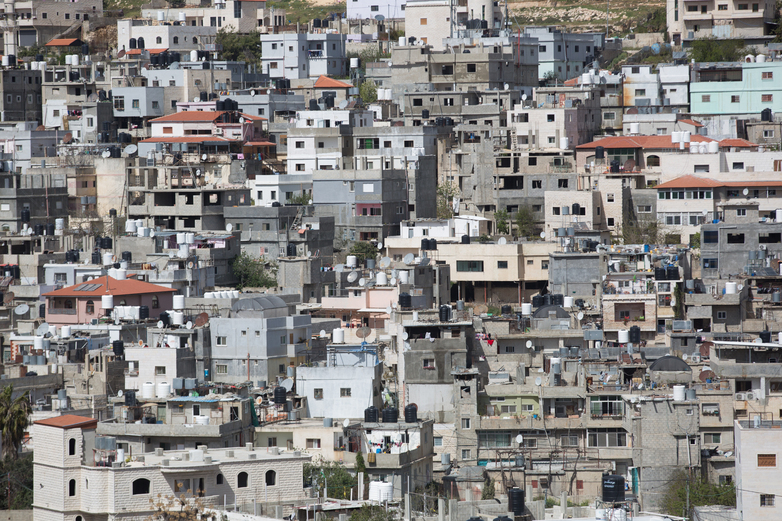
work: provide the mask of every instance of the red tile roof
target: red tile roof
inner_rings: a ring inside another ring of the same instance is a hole
[[[77,428],[92,428],[97,426],[98,419],[68,414],[54,417],[42,420],[34,421],[35,424],[55,427],[64,429]]]
[[[576,146],[577,149],[595,149],[598,145],[607,149],[626,148],[657,149],[669,149],[678,148],[678,145],[672,144],[672,135],[666,135],[642,136],[613,136],[607,137],[588,143]],[[711,142],[716,140],[700,135],[691,135],[691,142]]]
[[[240,113],[242,117],[246,118],[247,119],[259,121],[266,121],[267,119],[263,117],[259,116],[255,116],[248,114],[244,113]]]
[[[762,181],[740,181],[720,182],[712,179],[690,175],[686,175],[658,185],[655,188],[705,188],[728,187],[759,187],[782,186],[782,181],[778,180]]]
[[[125,51],[125,55],[141,55],[143,52],[145,50],[151,55],[159,54],[168,50],[168,48],[159,48],[161,49],[132,49]]]
[[[215,120],[226,111],[181,111],[151,120],[149,121],[154,122],[210,122]]]
[[[59,39],[53,39],[44,46],[71,46],[80,45],[81,41],[76,38],[63,38]]]
[[[160,137],[148,138],[140,141],[140,143],[192,143],[215,142],[219,141],[229,143],[238,140],[233,140],[219,136],[207,135],[190,135],[192,136],[164,137]]]
[[[321,75],[314,84],[314,88],[352,88],[352,85],[338,80],[333,79],[325,75]]]
[[[177,290],[165,287],[138,280],[128,279],[122,280],[118,280],[108,276],[102,276],[83,283],[78,284],[46,293],[44,296],[51,297],[99,297],[103,295],[109,295],[118,296],[174,292]]]
[[[682,119],[677,122],[682,123],[691,125],[697,127],[704,127],[704,125],[698,122],[691,119]]]
[[[276,143],[271,142],[267,141],[250,141],[252,142],[247,142],[246,141],[245,146],[276,146]]]
[[[720,141],[720,147],[754,148],[758,147],[758,144],[753,143],[743,139],[732,138],[728,138]]]

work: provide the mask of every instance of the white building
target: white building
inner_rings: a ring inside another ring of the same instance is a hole
[[[347,72],[345,44],[345,34],[309,33],[281,33],[279,34],[261,34],[262,54],[262,72],[269,75],[273,79],[285,78],[289,80],[305,78],[316,78],[322,75],[333,76],[345,76]]]
[[[748,421],[734,420],[734,442],[736,454],[735,465],[736,508],[740,519],[747,520],[776,519],[782,517],[782,501],[777,500],[782,494],[782,481],[778,480],[782,441],[781,421],[759,421],[759,415]]]
[[[217,33],[218,27],[205,26],[167,25],[161,22],[141,19],[125,19],[117,21],[117,47],[122,50],[139,49],[164,49],[181,52],[195,50],[203,50],[206,44],[212,44]]]
[[[347,0],[347,19],[375,19],[376,16],[381,15],[387,20],[392,19],[404,19],[405,15],[405,0]]]
[[[241,33],[249,33],[254,31],[265,32],[277,26],[286,24],[285,10],[278,7],[267,9],[267,2],[263,0],[242,1],[238,0],[210,0],[201,2],[196,6],[195,4],[177,8],[157,9],[142,9],[142,18],[178,23],[188,26],[207,26],[220,28]]]

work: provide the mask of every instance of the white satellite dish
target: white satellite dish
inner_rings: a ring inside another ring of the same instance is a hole
[[[245,120],[245,118],[244,117],[240,117],[239,122],[241,123],[239,124],[244,124]]]
[[[393,309],[389,304],[386,309],[386,313],[390,315],[393,311]]]
[[[545,232],[541,232],[540,235],[541,239],[545,239],[546,235],[546,233]]]
[[[163,328],[164,326],[164,322],[161,320],[160,319],[157,323],[157,328]]]
[[[233,225],[231,223],[227,223],[225,228],[227,232],[231,232],[233,229]]]
[[[748,188],[744,188],[742,192],[743,194],[743,195],[747,196],[749,193],[749,192]]]
[[[44,322],[38,327],[36,331],[37,335],[42,336],[43,336],[48,333],[49,333],[50,327],[48,323]]]
[[[415,257],[412,253],[409,253],[404,256],[403,261],[406,265],[410,265],[414,263]]]
[[[350,425],[350,423],[349,419],[346,418],[343,422],[343,427],[346,428]]]
[[[192,329],[193,325],[192,321],[188,321],[185,325],[185,329],[189,330]]]
[[[537,377],[535,380],[535,384],[536,386],[540,386],[542,383],[542,379],[541,377]]]
[[[17,315],[22,315],[26,314],[29,310],[29,305],[23,303],[19,305],[14,308],[14,313]]]
[[[378,242],[377,247],[379,250],[383,248],[383,244],[382,242]]]
[[[256,95],[256,91],[255,90],[251,90],[250,92],[250,96],[253,97]]]
[[[737,288],[739,291],[743,290],[744,285],[742,284],[738,284]]]
[[[391,260],[389,257],[382,257],[380,261],[380,267],[386,269],[384,268],[388,268],[390,266]]]
[[[521,99],[524,101],[528,100],[527,99],[527,94],[522,94]]]
[[[682,358],[685,362],[689,357],[687,354],[683,354],[682,357]]]
[[[392,277],[389,282],[391,286],[395,286],[397,283],[397,279],[394,277]]]
[[[193,102],[198,102],[200,101],[200,97],[194,97],[193,100]]]
[[[509,86],[510,87],[508,83],[504,83],[504,90],[509,90]]]
[[[124,393],[123,394],[123,390],[119,390],[117,394],[117,397],[123,397]]]
[[[408,340],[409,336],[408,332],[406,331],[404,331],[402,335],[403,340]]]
[[[200,169],[196,169],[195,174],[196,177],[200,177],[201,175],[201,171]]]
[[[391,277],[393,278],[397,278],[398,276],[398,270],[394,269],[392,269],[391,272]]]
[[[516,437],[516,442],[520,444],[523,442],[523,436],[520,434],[519,433]]]
[[[343,264],[337,264],[335,267],[335,271],[339,273],[341,273],[344,271],[345,265]]]
[[[577,318],[579,321],[583,319],[584,318],[584,314],[583,312],[579,312],[577,315]]]
[[[526,345],[527,348],[532,348],[533,346],[533,342],[531,340],[527,340]]]
[[[208,159],[208,155],[203,153],[201,157],[202,161],[206,161]]]
[[[132,155],[136,153],[138,149],[136,145],[131,144],[126,147],[125,146],[124,153],[129,156]]]
[[[364,287],[366,285],[366,281],[363,277],[361,278],[360,278],[358,282],[360,287]]]
[[[156,236],[156,232],[153,230],[151,231],[150,232],[150,237],[153,238]]]
[[[104,158],[109,158],[111,157],[111,153],[109,150],[105,150],[107,151],[102,152],[101,157]]]
[[[308,250],[306,253],[307,258],[308,257],[312,257],[312,251]]]
[[[348,274],[347,278],[348,282],[355,282],[358,278],[358,272],[354,271],[352,271]]]
[[[504,237],[502,237],[497,240],[498,245],[503,245],[507,244],[507,239]]]
[[[169,259],[173,259],[175,257],[175,253],[172,251],[170,251],[168,255]]]

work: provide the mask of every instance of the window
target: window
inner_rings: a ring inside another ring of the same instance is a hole
[[[351,388],[341,388],[340,391],[340,397],[351,397]]]
[[[470,418],[462,418],[461,421],[461,428],[464,429],[470,429],[471,427],[471,422]]]
[[[154,295],[152,299],[152,308],[155,309],[159,309],[159,301],[158,296]]]
[[[645,89],[635,89],[635,96],[637,97],[642,96],[646,96],[646,94]]]
[[[433,439],[433,444],[435,447],[439,447],[443,446],[443,438],[440,436],[435,436]]]
[[[141,479],[134,480],[132,484],[132,494],[135,495],[150,494],[150,480],[143,478],[139,478]]]
[[[772,102],[773,100],[773,95],[771,94],[762,94],[761,99],[762,102]]]
[[[720,416],[719,403],[713,403],[711,404],[702,404],[702,414],[705,416]]]
[[[319,400],[323,399],[323,389],[321,388],[315,388],[314,391],[314,399]]]
[[[94,314],[94,303],[92,300],[88,300],[86,304],[86,313],[90,315],[93,314]]]
[[[738,234],[734,234],[728,233],[727,236],[727,243],[730,244],[742,244],[746,241],[744,241],[745,235],[742,233]],[[746,215],[746,210],[745,213]]]
[[[226,374],[228,373],[226,364],[217,364],[216,367],[216,373],[219,374]]]
[[[162,37],[158,36],[157,38],[156,36],[156,43],[158,44],[162,44]]]
[[[547,270],[549,267],[549,262],[546,260],[542,260],[541,263],[541,269],[543,270]]]
[[[769,80],[773,79],[773,72],[771,71],[766,71],[762,72],[762,79],[765,80]]]
[[[637,205],[637,213],[651,213],[652,209],[651,205]]]
[[[757,467],[776,467],[776,454],[757,454]]]
[[[165,376],[166,374],[166,367],[164,366],[155,366],[155,375],[158,376]]]
[[[225,336],[217,336],[216,339],[216,345],[221,346],[226,346],[227,344],[227,337]]]
[[[736,211],[737,216],[746,216],[747,214],[747,212],[745,208],[738,208]]]
[[[532,188],[535,189],[542,189],[542,180],[533,180],[532,183]]]
[[[764,130],[763,133],[763,137],[766,138],[774,138],[775,132],[774,134],[774,130]]]
[[[703,268],[706,269],[718,269],[718,259],[714,258],[704,258],[703,261]]]
[[[295,144],[295,148],[298,149],[303,149],[305,148],[305,144],[304,141],[296,141]]]
[[[275,486],[276,482],[276,472],[273,470],[268,470],[265,475],[265,482],[266,486]]]
[[[721,11],[727,11],[728,9],[728,5],[726,4],[719,4],[718,6],[718,10]]]
[[[568,188],[568,179],[559,179],[558,182],[558,188]]]
[[[607,218],[607,226],[612,227],[613,227],[615,223],[615,219],[613,218]]]
[[[507,269],[508,267],[508,261],[497,261],[497,268],[500,269]]]
[[[76,453],[76,439],[73,438],[69,440],[69,455],[75,455]]]
[[[717,311],[717,319],[720,320],[726,320],[727,318],[727,312],[725,311]]]
[[[173,42],[174,44],[178,44],[179,43],[179,39],[178,36],[174,36],[173,38]]]
[[[615,112],[605,112],[603,115],[603,119],[608,121],[617,119],[616,118],[616,116]]]
[[[761,494],[760,497],[760,506],[763,507],[774,507],[775,495],[771,494]]]
[[[704,444],[720,444],[721,442],[721,433],[704,433]]]
[[[576,436],[564,435],[566,436],[561,436],[561,446],[564,447],[578,447],[578,437]]]
[[[423,26],[427,25],[427,18],[421,18],[419,22],[421,26]]]
[[[422,367],[425,369],[435,369],[435,360],[433,359],[423,359],[422,362]]]
[[[483,261],[457,261],[457,272],[483,272]]]
[[[218,474],[216,477],[216,484],[218,485],[222,485],[224,482],[224,478],[222,474]]]
[[[175,492],[186,492],[190,490],[190,480],[188,479],[183,479],[181,480],[175,480]]]
[[[476,64],[467,64],[467,72],[470,73],[475,73],[476,71]]]
[[[308,439],[310,438],[306,439],[306,448],[309,449],[320,449],[321,447],[321,439],[314,439],[316,438]]]
[[[719,478],[719,484],[722,485],[726,485],[732,483],[732,476],[728,475],[720,475]]]
[[[702,95],[701,97],[702,99],[700,100],[704,103],[710,102],[710,95]]]
[[[118,111],[124,111],[124,96],[114,96],[114,109]]]
[[[240,488],[247,488],[248,486],[249,477],[247,472],[240,472],[237,477],[237,487]]]
[[[555,120],[555,114],[547,114],[547,122],[554,122]]]
[[[76,481],[73,479],[69,481],[69,496],[73,497],[74,496],[76,495]]]
[[[626,432],[621,429],[597,429],[594,431],[588,431],[588,447],[622,447],[626,446]]]

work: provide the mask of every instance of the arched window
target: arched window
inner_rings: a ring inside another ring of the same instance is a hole
[[[135,480],[132,484],[132,494],[135,495],[147,494],[150,493],[150,480],[143,478]]]
[[[76,495],[76,481],[73,479],[69,481],[69,496],[72,497]]]
[[[76,439],[73,438],[69,440],[69,448],[68,452],[71,456],[76,454]]]
[[[265,475],[265,481],[267,486],[274,486],[276,482],[276,472],[273,470],[268,470]]]
[[[224,482],[224,478],[222,474],[218,474],[216,477],[216,484],[218,485],[222,485]]]
[[[126,300],[122,299],[121,301],[120,299],[119,305],[121,306],[125,306],[127,305]]]
[[[86,313],[92,315],[90,314],[94,314],[94,303],[92,300],[88,300],[86,304]]]
[[[64,305],[66,309],[72,309],[73,307],[73,301],[69,299],[67,299],[66,301],[65,299]]]
[[[237,479],[237,487],[240,488],[247,488],[248,486],[248,475],[246,472],[242,472],[238,474]]]
[[[152,298],[152,308],[154,309],[158,309],[159,307],[159,300],[157,295],[154,295]]]
[[[194,36],[192,39],[192,44],[196,44],[198,43],[197,41],[197,37]]]
[[[651,155],[647,157],[646,161],[646,165],[649,167],[659,167],[660,165],[660,157],[656,155]]]
[[[81,521],[83,520],[82,516],[76,516],[75,521]]]
[[[178,44],[179,43],[179,39],[178,36],[174,36],[173,38],[173,42],[174,44]]]
[[[156,39],[156,43],[158,44],[162,44],[162,37],[158,36]]]

